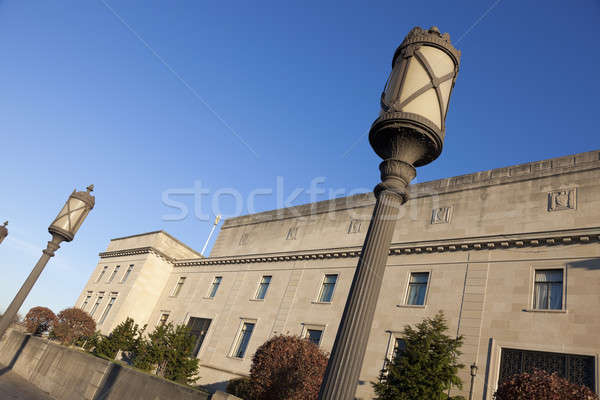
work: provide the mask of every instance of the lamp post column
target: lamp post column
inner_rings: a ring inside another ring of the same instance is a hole
[[[46,249],[42,251],[42,255],[32,271],[7,309],[0,321],[0,339],[2,338],[5,332],[11,323],[24,302],[29,293],[47,264],[51,257],[55,256],[55,251],[59,249],[61,243],[64,239],[58,235],[53,235],[52,240],[48,242]]]
[[[363,247],[319,394],[319,400],[353,400],[355,394],[386,267],[389,250],[400,208],[407,201],[407,187],[416,175],[416,167],[425,165],[436,159],[441,153],[445,135],[445,120],[450,96],[458,70],[460,54],[452,45],[448,34],[441,34],[438,28],[432,27],[428,31],[415,26],[406,37],[394,54],[391,73],[381,98],[381,112],[369,131],[369,141],[375,152],[384,160],[379,166],[382,181],[374,190],[377,201]]]
[[[8,231],[6,227],[8,225],[8,221],[6,221],[1,225],[0,226],[0,242],[1,244],[6,237],[7,237],[8,233]]]
[[[381,287],[389,252],[389,247],[401,207],[406,201],[406,187],[415,176],[415,169],[411,165],[395,160],[386,160],[381,165],[383,182],[374,189],[377,200],[360,258],[354,277],[335,342],[325,375],[319,398],[340,400],[353,399],[362,365]],[[396,169],[397,175],[391,175],[392,169]]]

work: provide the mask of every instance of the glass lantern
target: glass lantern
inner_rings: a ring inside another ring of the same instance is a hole
[[[95,201],[95,197],[91,195],[94,187],[91,185],[87,187],[87,191],[73,191],[63,208],[59,213],[48,229],[51,234],[59,234],[66,242],[71,241],[87,216],[90,210],[94,207]]]

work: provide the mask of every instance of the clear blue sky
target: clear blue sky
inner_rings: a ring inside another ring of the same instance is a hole
[[[73,242],[64,244],[42,275],[21,312],[40,304],[57,310],[72,305],[111,238],[162,229],[200,250],[211,224],[194,216],[192,196],[178,196],[191,209],[187,219],[169,222],[164,216],[174,212],[161,199],[166,190],[192,188],[197,180],[210,192],[236,190],[245,198],[255,189],[275,189],[280,175],[286,197],[296,188],[307,188],[313,178],[324,177],[322,189],[370,189],[378,182],[378,159],[368,145],[366,133],[378,112],[379,95],[388,76],[392,54],[411,27],[436,25],[449,34],[464,56],[449,112],[445,151],[436,162],[419,170],[419,182],[600,148],[598,127],[600,51],[600,3],[596,1],[396,1],[329,3],[321,1],[279,2],[119,1],[80,1],[29,2],[0,0],[0,155],[0,220],[9,219],[9,237],[0,247],[0,309],[4,309],[37,260],[50,235],[45,230],[73,189],[96,184],[96,206]],[[260,211],[277,207],[277,196],[257,195],[253,210]],[[219,205],[224,214],[237,214],[230,196]],[[297,204],[309,201],[304,193],[291,202]],[[210,214],[210,200],[199,207]]]

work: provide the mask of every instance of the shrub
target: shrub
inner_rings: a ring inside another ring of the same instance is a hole
[[[463,365],[458,363],[459,349],[462,344],[462,337],[453,338],[445,334],[447,327],[443,313],[439,312],[434,318],[425,320],[416,325],[416,330],[408,325],[403,332],[404,348],[399,348],[394,360],[389,360],[386,366],[381,372],[379,382],[373,384],[378,400],[420,400],[463,399],[462,396],[449,397],[446,393],[451,386],[462,388],[462,382],[456,374]]]
[[[248,385],[248,392],[244,398],[248,400],[304,400],[317,399],[329,357],[313,343],[308,340],[295,336],[278,335],[270,339],[259,347],[253,357]],[[244,389],[246,384],[239,385]]]
[[[511,376],[500,384],[494,396],[494,400],[512,400],[514,399],[525,400],[598,400],[598,396],[586,386],[580,386],[572,383],[560,377],[555,373],[551,374],[545,371],[536,369],[531,373],[523,373]]]
[[[156,368],[156,374],[165,378],[176,382],[189,384],[195,382],[195,377],[198,371],[198,359],[191,357],[191,352],[193,348],[195,341],[194,337],[190,335],[189,328],[183,325],[174,326],[171,322],[165,325],[159,325],[148,335],[148,339],[142,336],[138,336],[137,341],[132,359],[133,365],[137,368],[149,371]]]
[[[115,327],[111,333],[107,336],[102,337],[97,343],[93,351],[94,355],[102,355],[110,359],[114,359],[119,351],[130,353],[134,353],[136,349],[136,344],[143,334],[145,328],[139,329],[138,325],[134,323],[134,320],[128,317],[127,319]],[[126,358],[131,358],[132,354],[128,354]]]
[[[53,331],[53,335],[64,344],[70,345],[82,338],[91,336],[94,334],[96,326],[95,322],[88,313],[78,308],[69,308],[61,311],[58,315],[58,321],[55,325]]]
[[[250,379],[245,377],[239,378],[230,380],[227,386],[226,391],[227,393],[232,394],[242,399],[250,399]]]
[[[24,322],[27,332],[34,334],[40,334],[53,328],[53,327],[57,321],[57,317],[50,309],[45,307],[38,306],[31,308],[25,317]]]

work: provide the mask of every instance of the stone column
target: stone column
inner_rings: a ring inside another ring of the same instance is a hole
[[[58,235],[53,235],[52,240],[48,242],[47,248],[43,250],[43,254],[11,303],[0,321],[0,338],[1,340],[5,332],[10,325],[23,303],[51,257],[55,256],[55,251],[59,249],[61,243],[64,239]]]
[[[394,159],[388,159],[381,163],[382,182],[374,190],[377,200],[360,258],[353,280],[321,389],[318,399],[335,400],[353,400],[355,394],[384,275],[389,253],[389,249],[401,206],[407,200],[406,187],[416,174],[414,167],[407,163]]]

